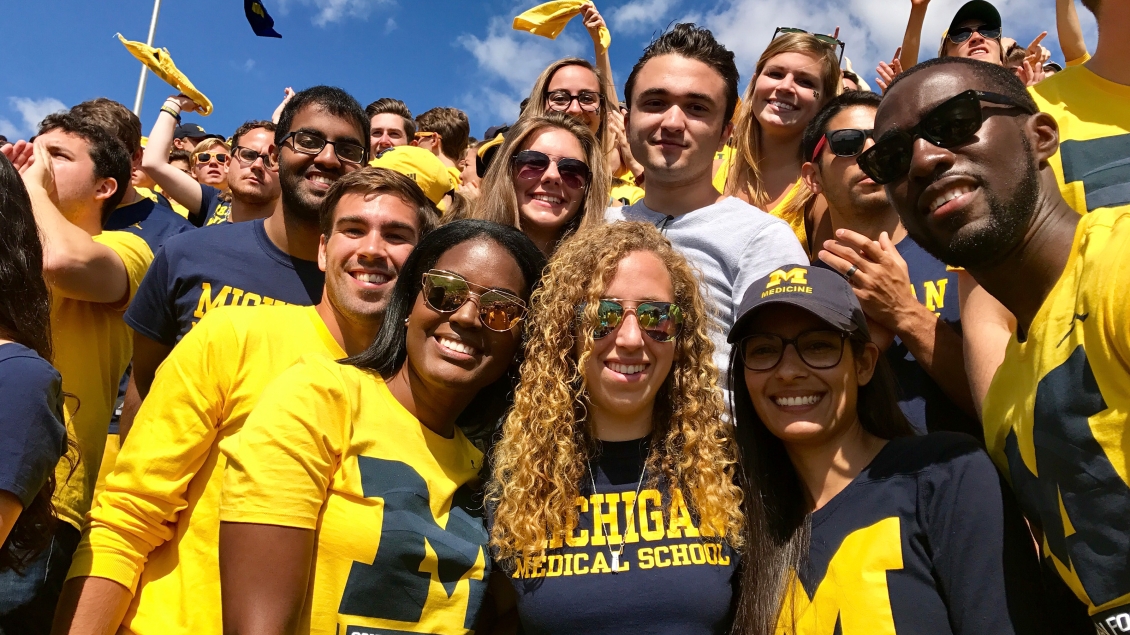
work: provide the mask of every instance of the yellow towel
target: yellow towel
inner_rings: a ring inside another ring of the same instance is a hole
[[[583,5],[590,0],[555,0],[531,8],[515,18],[513,24],[514,29],[528,32],[554,40],[562,31],[567,23],[575,16],[579,14]],[[611,41],[611,35],[607,28],[603,27],[600,30],[600,42],[602,47],[607,49]]]
[[[177,89],[190,98],[200,107],[198,112],[204,116],[210,115],[213,109],[211,101],[197,89],[185,75],[177,69],[167,49],[157,49],[140,42],[126,40],[119,32],[117,36],[130,53],[165,82]]]

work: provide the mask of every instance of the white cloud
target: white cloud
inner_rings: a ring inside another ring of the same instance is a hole
[[[36,131],[40,122],[48,115],[68,109],[64,103],[54,98],[35,99],[20,97],[10,97],[9,102],[10,106],[21,115],[24,125],[23,130],[32,133]],[[11,121],[4,121],[11,127]]]
[[[347,18],[355,18],[366,19],[375,8],[382,5],[392,4],[395,0],[278,0],[280,14],[285,15],[289,13],[290,5],[295,3],[311,7],[317,12],[311,21],[317,26],[324,27]]]
[[[394,18],[389,17],[386,22],[384,29],[384,34],[387,35],[397,29],[398,25]]]
[[[23,133],[9,120],[5,118],[0,118],[0,135],[2,135],[11,141],[15,141],[23,136]]]
[[[608,23],[613,33],[624,33],[629,34],[645,32],[649,27],[655,27],[660,25],[663,19],[678,0],[633,0],[625,4],[611,10],[608,17]]]

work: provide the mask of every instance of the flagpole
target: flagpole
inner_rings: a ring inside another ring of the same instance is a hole
[[[143,100],[148,72],[147,67],[143,64],[141,69],[141,73],[133,111],[135,115],[140,116],[141,108]],[[152,46],[159,15],[161,0],[155,0],[147,42],[147,46]]]

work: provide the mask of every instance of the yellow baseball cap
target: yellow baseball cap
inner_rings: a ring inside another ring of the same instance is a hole
[[[382,152],[370,162],[371,166],[391,169],[412,179],[423,191],[427,197],[443,211],[443,197],[456,188],[445,165],[433,154],[426,149],[410,146],[395,146]]]

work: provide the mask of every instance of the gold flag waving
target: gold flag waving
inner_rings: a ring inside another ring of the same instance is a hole
[[[513,22],[513,29],[528,32],[554,40],[562,31],[570,20],[581,12],[581,7],[592,0],[554,0],[539,5],[528,10],[516,17]],[[599,37],[602,46],[605,50],[610,46],[611,38],[610,33],[606,27],[601,27]]]
[[[175,65],[167,49],[157,49],[140,42],[126,40],[119,32],[117,36],[129,52],[164,81],[180,91],[195,102],[199,107],[198,113],[205,116],[210,115],[213,109],[211,101],[196,88],[192,83]]]

